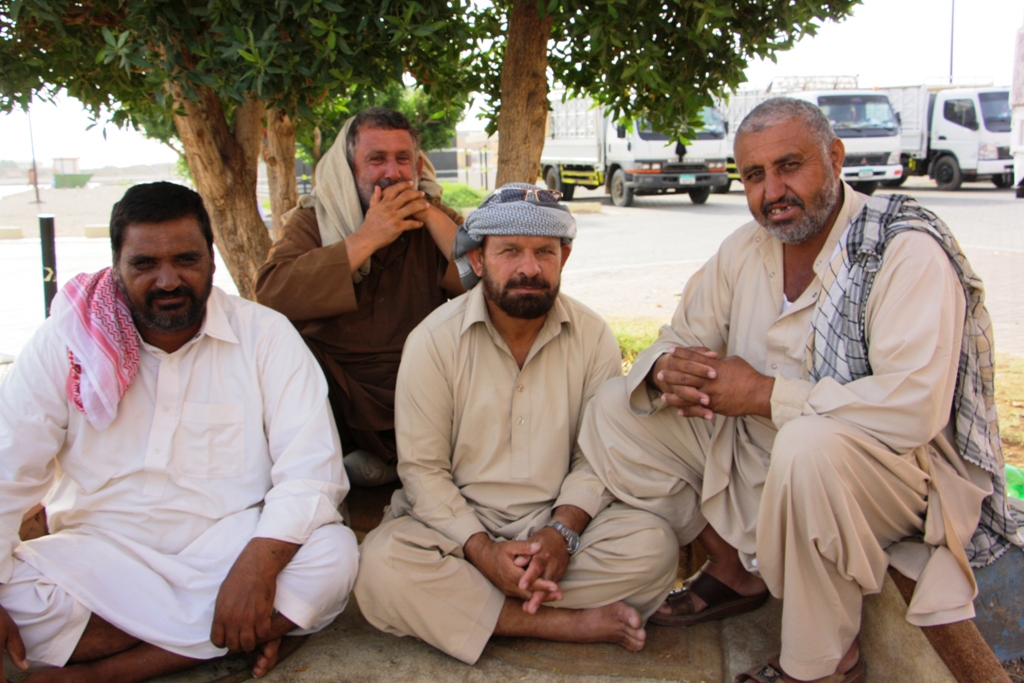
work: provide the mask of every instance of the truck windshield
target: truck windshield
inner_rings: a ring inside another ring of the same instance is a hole
[[[704,107],[701,112],[701,118],[703,122],[703,127],[695,133],[695,139],[704,140],[709,139],[725,139],[725,129],[723,119],[717,111],[710,107]],[[646,121],[641,121],[638,132],[641,139],[652,141],[669,141],[669,136],[653,131],[650,123]]]
[[[886,95],[830,95],[818,97],[818,105],[831,123],[837,136],[842,138],[865,137],[880,137],[895,136],[898,132],[898,125]]]
[[[996,91],[994,92],[980,92],[979,96],[985,127],[992,132],[1011,132],[1011,112],[1008,101],[1009,91]]]

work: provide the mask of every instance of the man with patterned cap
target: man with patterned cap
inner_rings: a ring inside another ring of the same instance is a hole
[[[396,390],[398,469],[404,488],[395,492],[385,521],[365,539],[356,595],[364,615],[374,626],[394,635],[417,637],[469,664],[476,662],[491,635],[526,636],[573,642],[613,642],[635,652],[645,645],[644,621],[666,597],[677,570],[676,542],[667,522],[612,500],[575,444],[584,408],[600,383],[622,372],[618,345],[608,325],[595,313],[559,291],[560,274],[576,234],[575,220],[553,192],[514,182],[491,193],[459,230],[454,253],[469,293],[437,309],[411,333],[403,353]]]
[[[440,202],[441,192],[432,166],[420,149],[418,134],[401,113],[381,108],[368,108],[348,120],[332,146],[317,165],[317,186],[286,219],[280,236],[257,275],[256,300],[286,315],[296,326],[320,364],[328,382],[330,400],[343,445],[345,466],[352,483],[362,486],[380,485],[395,480],[394,384],[403,345],[409,332],[441,303],[463,292],[456,270],[449,260],[460,215]]]

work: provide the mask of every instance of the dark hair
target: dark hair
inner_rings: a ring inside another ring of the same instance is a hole
[[[403,130],[408,131],[414,142],[415,152],[420,150],[420,135],[412,126],[406,117],[399,112],[381,107],[372,107],[359,112],[353,119],[346,136],[346,157],[351,168],[354,164],[355,154],[359,132],[363,128],[375,128],[385,130]]]
[[[212,254],[213,235],[209,216],[199,194],[185,186],[174,183],[163,181],[132,186],[113,207],[109,227],[113,259],[116,264],[119,259],[127,227],[135,223],[158,223],[190,216],[196,219],[208,247]]]

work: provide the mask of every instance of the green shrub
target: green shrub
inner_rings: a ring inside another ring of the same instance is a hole
[[[473,208],[477,207],[487,194],[485,192],[472,188],[463,183],[441,182],[440,184],[443,190],[442,202],[453,209],[469,208]]]
[[[608,321],[619,344],[622,356],[624,373],[628,371],[638,354],[653,344],[657,338],[659,329],[663,321],[651,319],[614,319]]]

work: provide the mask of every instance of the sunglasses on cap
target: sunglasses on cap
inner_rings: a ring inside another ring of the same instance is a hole
[[[533,188],[525,188],[507,187],[499,190],[498,198],[500,203],[505,203],[518,201],[522,201],[542,203],[558,203],[562,196],[562,193],[557,191]]]

